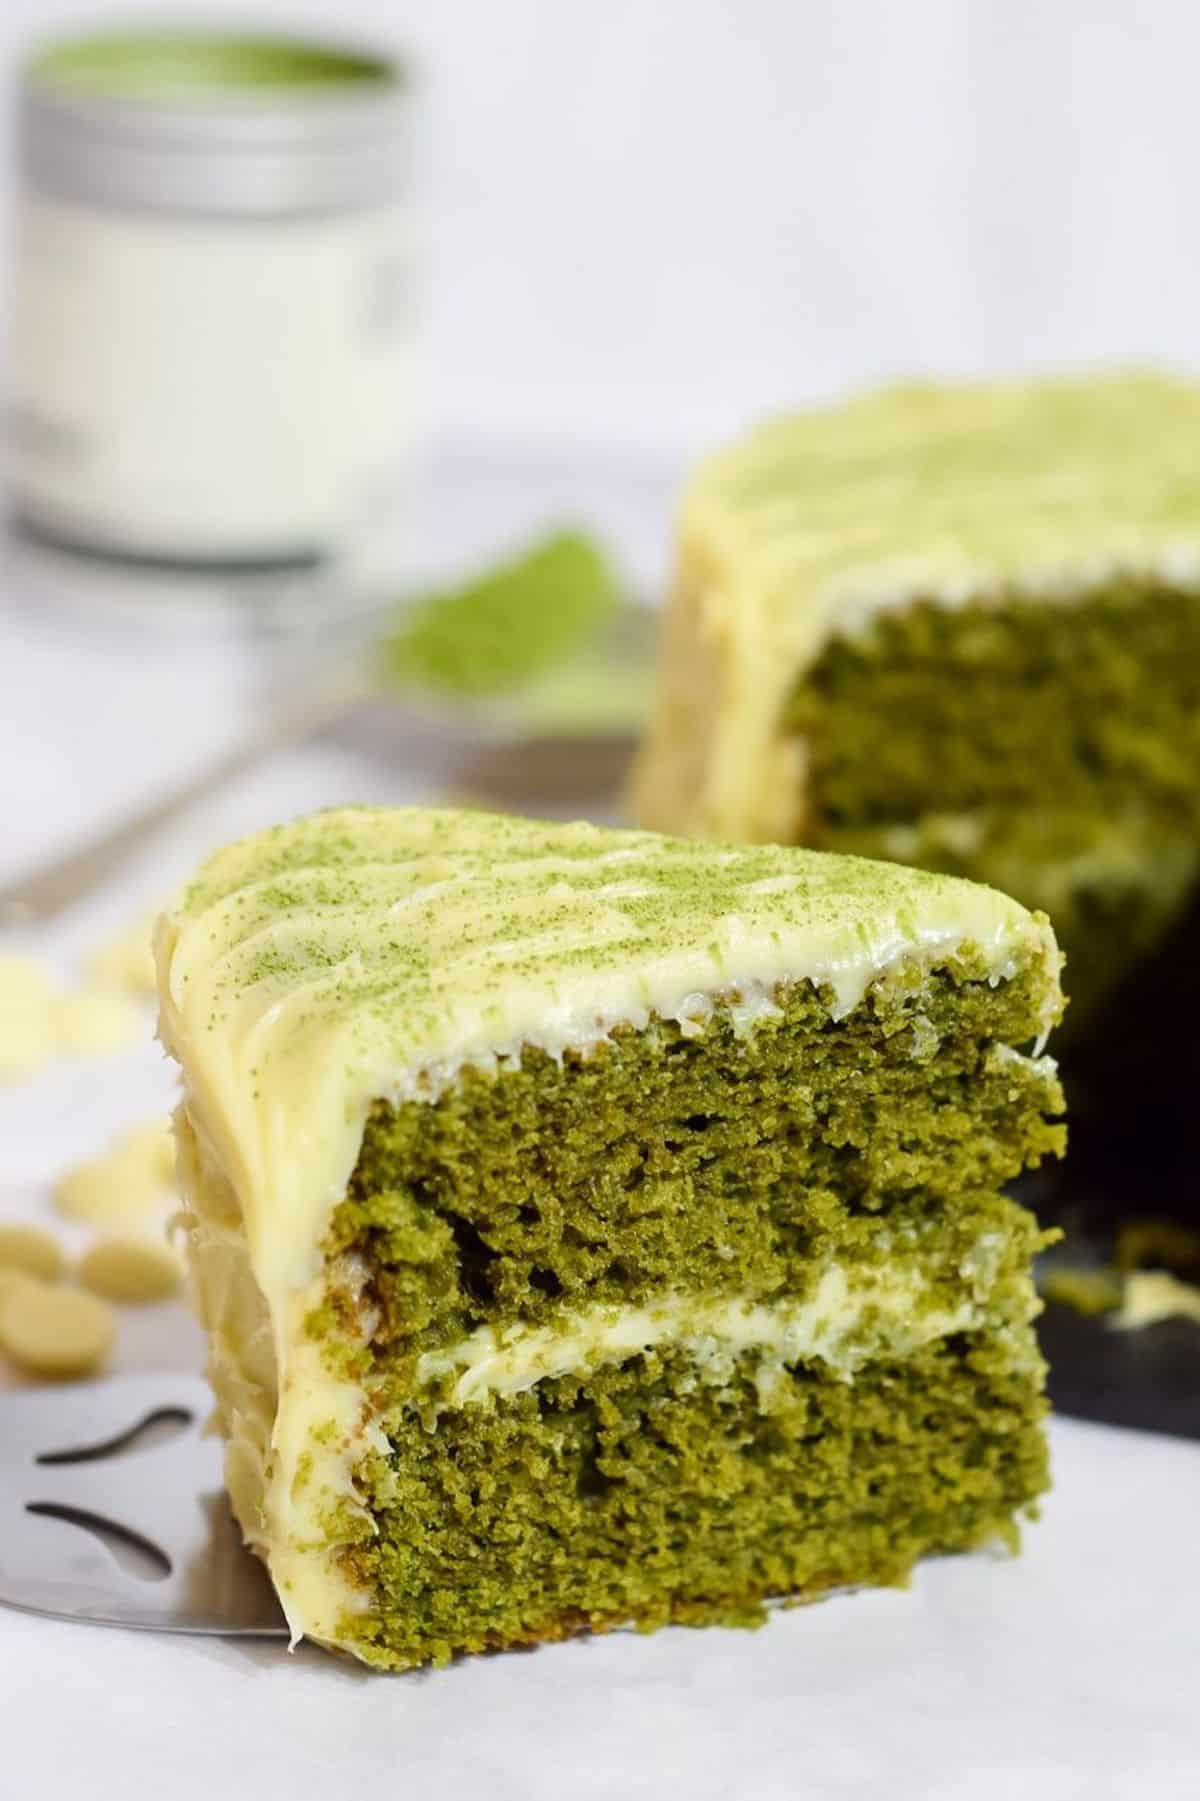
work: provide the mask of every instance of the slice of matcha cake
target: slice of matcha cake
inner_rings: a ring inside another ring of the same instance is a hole
[[[800,842],[886,857],[985,880],[1050,913],[1065,951],[1073,1020],[1156,940],[1196,885],[1200,830],[1200,386],[1163,377],[1125,374],[1017,385],[900,388],[772,423],[700,466],[685,496],[656,716],[637,778],[637,813],[645,825],[734,839]]]
[[[247,1539],[267,1561],[294,1631],[393,1668],[616,1625],[756,1621],[767,1599],[901,1579],[919,1556],[1003,1536],[1047,1482],[1030,1266],[1039,1228],[1001,1189],[1020,1170],[1061,1149],[1060,1089],[1041,1042],[1060,1011],[1059,954],[1048,922],[987,888],[902,867],[795,849],[740,848],[460,812],[362,808],[323,813],[235,844],[209,860],[157,932],[163,1038],[184,1069],[178,1131],[192,1273],[207,1332],[232,1502]]]

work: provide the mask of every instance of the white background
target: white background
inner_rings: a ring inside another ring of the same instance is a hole
[[[343,4],[207,1],[206,17],[251,17],[381,35],[417,50],[428,75],[431,398],[435,422],[454,435],[534,435],[700,448],[765,410],[888,375],[1033,366],[1134,356],[1197,361],[1200,273],[1197,239],[1199,10],[1187,0],[633,0],[351,0]],[[67,0],[8,0],[0,10],[0,56],[10,63],[27,36],[98,15]]]

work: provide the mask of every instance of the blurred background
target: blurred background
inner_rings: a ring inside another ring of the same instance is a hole
[[[629,445],[688,455],[766,410],[900,373],[1042,366],[1130,355],[1194,361],[1200,273],[1193,244],[1197,138],[1194,79],[1200,24],[1187,0],[1059,0],[854,1],[596,0],[349,0],[346,5],[210,3],[180,16],[362,38],[415,53],[425,76],[430,155],[422,183],[427,229],[428,414],[433,428],[450,435]],[[10,70],[34,35],[168,15],[162,10],[81,7],[66,0],[9,0],[0,19],[0,54]]]

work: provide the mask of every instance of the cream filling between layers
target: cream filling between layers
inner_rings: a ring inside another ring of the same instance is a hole
[[[916,1266],[857,1273],[831,1261],[804,1300],[766,1303],[668,1292],[635,1307],[596,1307],[546,1326],[482,1327],[454,1345],[422,1355],[416,1368],[418,1386],[437,1386],[442,1407],[461,1407],[516,1395],[546,1380],[587,1373],[656,1349],[681,1349],[707,1374],[719,1380],[745,1352],[761,1352],[759,1383],[798,1361],[818,1360],[848,1382],[867,1360],[910,1354],[952,1333],[977,1329],[987,1320],[987,1283],[965,1284],[962,1298],[953,1306],[920,1306],[929,1284]]]

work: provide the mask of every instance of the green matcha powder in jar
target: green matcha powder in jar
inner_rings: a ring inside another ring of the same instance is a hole
[[[10,499],[17,516],[37,534],[85,551],[185,565],[385,564],[403,519],[406,470],[414,435],[413,94],[408,72],[389,57],[297,40],[183,30],[95,34],[39,50],[22,70],[19,113],[19,184],[9,366],[8,457]]]

